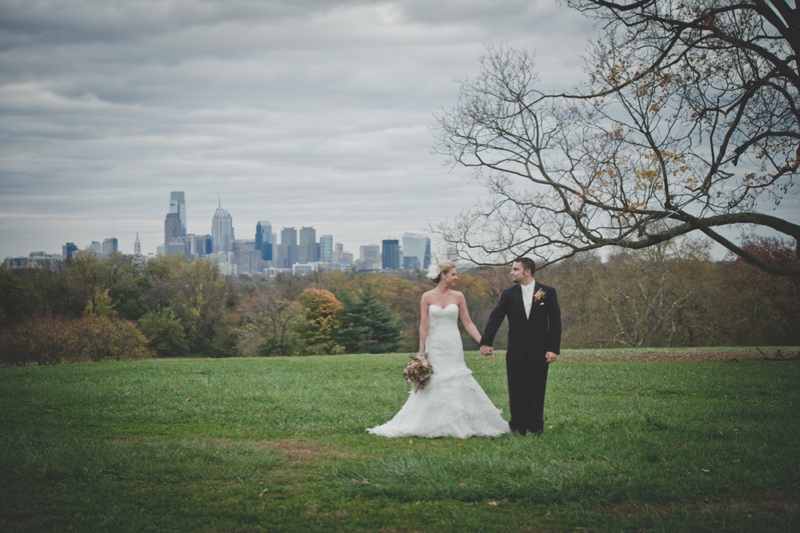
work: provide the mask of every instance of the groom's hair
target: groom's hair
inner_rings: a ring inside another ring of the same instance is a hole
[[[530,270],[532,275],[536,272],[536,267],[534,261],[529,258],[525,257],[518,257],[512,262],[517,262],[521,264],[523,268],[523,271]]]

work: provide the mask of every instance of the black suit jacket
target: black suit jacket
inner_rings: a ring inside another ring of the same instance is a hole
[[[508,318],[509,328],[507,357],[511,358],[529,356],[544,359],[546,352],[560,353],[561,331],[561,316],[555,289],[537,282],[535,288],[535,292],[542,290],[545,294],[539,301],[533,299],[530,317],[526,317],[522,296],[522,288],[518,283],[502,292],[500,300],[490,316],[480,345],[492,346],[496,334],[504,318]]]

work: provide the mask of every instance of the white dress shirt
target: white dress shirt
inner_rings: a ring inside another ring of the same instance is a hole
[[[535,280],[527,285],[521,285],[522,293],[522,297],[525,310],[526,318],[529,318],[532,306],[533,296],[536,282]]]

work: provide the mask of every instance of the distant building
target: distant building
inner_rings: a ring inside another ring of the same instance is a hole
[[[326,270],[326,265],[320,262],[315,262],[311,263],[297,263],[292,266],[292,271],[293,275],[297,276],[301,276],[311,274],[319,271]]]
[[[367,245],[360,245],[360,255],[359,260],[364,262],[381,263],[381,253],[380,246],[376,244],[371,244]]]
[[[426,236],[422,236],[406,232],[402,238],[403,269],[427,269],[430,263],[430,238]]]
[[[302,263],[311,263],[319,261],[319,246],[316,240],[316,230],[312,227],[301,227],[299,234],[298,253],[297,262]]]
[[[219,270],[221,275],[228,275],[237,276],[237,268],[234,259],[234,254],[231,252],[213,252],[215,253],[208,254],[206,258],[212,262],[218,265]]]
[[[108,238],[103,241],[101,251],[104,253],[109,254],[118,252],[118,239],[114,237]]]
[[[242,239],[234,239],[231,243],[231,252],[244,251],[256,251],[256,245],[254,240]]]
[[[231,251],[231,246],[234,235],[233,225],[231,215],[219,204],[212,220],[212,247],[214,253]]]
[[[137,256],[141,256],[141,245],[139,237],[137,232],[134,244],[134,254]]]
[[[374,244],[360,245],[360,255],[356,265],[359,271],[379,270],[382,268],[381,253],[380,245]]]
[[[395,239],[382,240],[382,268],[386,270],[396,270],[400,268],[400,247],[399,240]]]
[[[321,235],[319,243],[320,256],[319,258],[320,262],[328,264],[334,264],[333,249],[333,235]]]
[[[68,242],[66,245],[62,246],[62,256],[64,260],[73,258],[73,253],[78,251],[78,247],[72,242]]]
[[[187,221],[185,195],[183,191],[173,191],[170,195],[170,199],[169,214],[177,214],[180,221],[179,237],[187,237]],[[165,241],[167,244],[172,241]]]
[[[90,250],[95,253],[98,254],[103,252],[102,245],[100,242],[96,241],[92,241],[91,245],[90,246]]]
[[[284,227],[281,233],[281,242],[278,248],[278,256],[276,264],[276,268],[292,268],[293,265],[298,262],[297,232],[294,227]]]
[[[292,269],[287,269],[271,267],[267,267],[262,269],[262,274],[267,280],[280,274],[287,274],[291,275],[293,273]]]
[[[187,254],[187,249],[186,242],[183,237],[178,237],[171,242],[164,245],[164,255]]]
[[[261,259],[264,261],[273,261],[273,243],[274,243],[271,223],[268,221],[259,221],[256,226],[255,243],[256,250],[261,251]]]
[[[233,252],[233,262],[236,266],[237,274],[257,274],[261,272],[262,266],[261,252],[256,250],[241,250]]]
[[[57,268],[58,262],[63,257],[56,254],[48,254],[44,252],[39,251],[35,252],[31,252],[28,257],[18,257],[14,258],[10,257],[5,258],[3,265],[8,269],[29,268],[47,268],[55,270]]]
[[[164,227],[164,244],[166,246],[180,239],[184,236],[181,232],[181,221],[178,213],[168,213],[165,218]]]
[[[352,253],[348,252],[340,252],[338,255],[338,261],[334,262],[341,267],[348,267],[354,264],[354,257]]]
[[[204,256],[210,253],[213,253],[213,244],[211,235],[207,234],[203,235],[188,234],[186,238],[186,252],[192,257]]]

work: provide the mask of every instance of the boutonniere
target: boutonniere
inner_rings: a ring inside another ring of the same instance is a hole
[[[545,296],[545,292],[541,289],[540,289],[533,294],[533,300],[538,302],[543,300]]]

